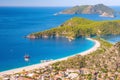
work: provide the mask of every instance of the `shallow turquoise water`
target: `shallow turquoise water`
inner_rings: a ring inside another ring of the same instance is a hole
[[[110,36],[105,36],[101,37],[113,44],[118,43],[116,42],[120,42],[120,35],[112,35]]]

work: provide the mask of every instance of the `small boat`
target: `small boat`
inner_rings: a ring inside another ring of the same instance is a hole
[[[29,61],[30,57],[29,55],[25,55],[24,58],[25,61]]]
[[[48,59],[50,60],[40,60],[40,63],[43,63],[53,61],[53,59]]]
[[[57,14],[59,13],[56,13],[52,15],[56,16],[59,15]]]

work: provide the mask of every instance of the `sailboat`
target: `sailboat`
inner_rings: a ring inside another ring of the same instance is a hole
[[[26,61],[29,61],[30,57],[30,56],[26,54],[24,57],[25,62]]]

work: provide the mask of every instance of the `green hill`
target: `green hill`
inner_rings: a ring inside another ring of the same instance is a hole
[[[106,21],[96,21],[90,20],[83,18],[73,17],[75,18],[72,18],[61,25],[55,28],[52,28],[52,29],[41,32],[33,33],[27,36],[29,38],[49,38],[63,36],[69,38],[73,39],[71,38],[86,37],[98,36],[107,35],[119,35],[120,33],[120,20]]]

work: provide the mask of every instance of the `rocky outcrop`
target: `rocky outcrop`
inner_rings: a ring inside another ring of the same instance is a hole
[[[36,36],[32,34],[25,37],[31,39],[36,39]]]
[[[60,12],[60,14],[98,14],[102,16],[103,17],[114,17],[114,15],[115,11],[113,9],[106,6],[102,4],[99,4],[95,5],[90,5],[76,6],[69,9],[63,10],[65,11]]]
[[[99,16],[104,17],[110,17],[112,18],[116,17],[112,14],[109,14],[105,12],[103,13]]]

